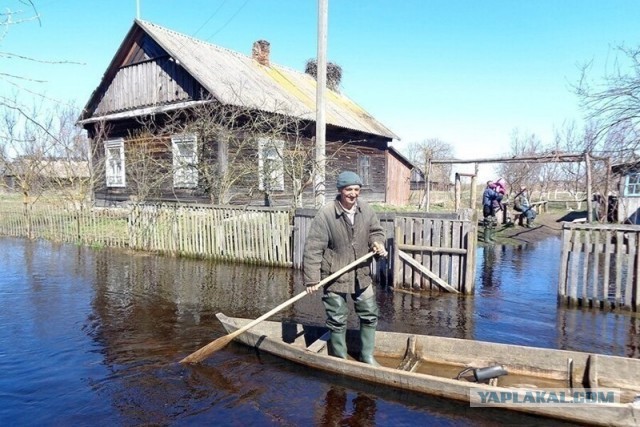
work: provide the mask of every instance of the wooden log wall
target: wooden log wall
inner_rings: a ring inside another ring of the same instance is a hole
[[[636,311],[640,308],[640,228],[636,226],[599,224],[565,224],[563,228],[561,266],[560,265],[558,295],[559,301],[568,305],[606,309],[615,309],[619,308]]]

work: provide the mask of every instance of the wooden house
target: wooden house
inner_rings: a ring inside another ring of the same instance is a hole
[[[303,206],[313,204],[313,190],[309,174],[311,161],[298,171],[288,169],[283,159],[287,153],[303,157],[314,151],[316,104],[316,79],[310,74],[271,63],[269,56],[271,45],[262,39],[253,44],[250,55],[241,54],[141,20],[135,20],[85,107],[78,122],[86,129],[92,142],[94,163],[104,175],[95,189],[96,201],[119,203],[133,199],[211,202],[215,203],[292,205],[292,193],[303,187]],[[361,197],[369,201],[400,205],[408,202],[410,166],[388,145],[397,136],[339,90],[339,82],[334,82],[326,91],[326,147],[327,169],[325,186],[328,200],[335,192],[335,177],[340,170],[352,170],[360,174],[364,182]],[[205,126],[193,126],[199,109],[226,118],[227,132],[204,133]],[[221,195],[224,184],[226,198],[214,199],[214,187]],[[142,189],[141,178],[146,174],[148,189]],[[148,178],[154,163],[156,178]],[[233,130],[236,139],[225,138]],[[247,124],[260,122],[248,131]],[[274,122],[284,123],[280,128]]]
[[[617,194],[608,196],[607,211],[607,218],[611,221],[622,223],[640,224],[640,161],[629,162],[612,165],[611,170],[617,182]]]

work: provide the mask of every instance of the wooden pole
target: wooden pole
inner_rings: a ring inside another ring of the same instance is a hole
[[[259,323],[263,321],[307,295],[307,291],[305,290],[242,327],[234,332],[217,339],[189,355],[180,361],[180,363],[198,363],[210,356],[214,352],[219,350],[224,347],[236,337]],[[370,252],[365,255],[352,262],[324,279],[317,284],[321,286],[328,285],[334,280],[351,269],[361,264],[373,256],[374,252]]]
[[[432,165],[430,157],[428,160],[427,169],[427,173],[425,181],[426,189],[425,188],[426,194],[426,204],[425,211],[428,212],[430,211],[430,181],[432,169]]]
[[[592,223],[592,204],[593,206],[592,197],[592,174],[590,156],[588,152],[585,152],[584,157],[586,170],[587,190],[587,223]]]
[[[475,163],[474,171],[474,175],[471,178],[470,201],[470,206],[471,210],[476,208],[477,198],[477,178],[479,171],[479,167],[478,163]]]
[[[325,105],[326,71],[327,67],[326,62],[327,38],[328,14],[328,0],[318,0],[318,24],[317,47],[317,74],[316,78],[317,82],[316,93],[316,145],[315,149],[316,173],[314,176],[315,205],[318,209],[325,204],[325,184],[326,162],[326,128]]]
[[[460,174],[456,172],[455,177],[455,204],[454,209],[456,213],[460,209],[461,189],[461,183]]]
[[[608,158],[605,160],[606,174],[604,192],[604,222],[609,222],[609,190],[611,175],[611,160],[612,159]]]

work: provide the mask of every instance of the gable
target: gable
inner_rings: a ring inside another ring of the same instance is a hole
[[[316,82],[314,78],[303,72],[272,64],[263,65],[251,57],[190,37],[145,21],[136,20],[109,67],[98,90],[93,94],[81,119],[81,123],[116,118],[113,113],[130,111],[129,117],[141,115],[145,107],[158,107],[158,111],[166,110],[167,106],[197,102],[210,96],[224,104],[290,116],[314,122],[316,115]],[[327,125],[377,136],[390,140],[398,137],[357,104],[342,93],[328,89],[325,101],[325,113]]]
[[[135,41],[127,57],[121,66],[133,65],[142,62],[161,58],[165,57],[169,57],[169,54],[163,49],[146,33],[142,33],[140,37]]]
[[[188,101],[201,100],[206,92],[203,88],[183,67],[147,34],[139,31],[133,38],[132,42],[121,49],[111,66],[111,73],[106,74],[104,79],[93,98],[94,104],[87,109],[88,114],[102,116],[123,111],[134,110],[151,106],[164,105]]]

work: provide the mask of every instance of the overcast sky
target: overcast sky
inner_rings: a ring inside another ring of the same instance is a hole
[[[613,66],[617,45],[636,46],[640,43],[640,1],[634,0],[438,0],[329,0],[328,59],[343,67],[342,91],[402,138],[393,144],[403,152],[409,143],[435,137],[453,145],[457,157],[469,159],[506,155],[513,129],[536,134],[546,143],[552,142],[553,130],[568,121],[583,122],[583,115],[569,87],[578,81],[581,64],[592,63],[592,76],[600,76]],[[66,64],[48,64],[0,56],[0,71],[46,82],[21,81],[20,85],[48,94],[51,98],[84,106],[137,15],[136,0],[33,0],[41,19],[10,26],[0,40],[0,51],[48,61],[70,61]],[[271,61],[302,71],[307,60],[317,55],[317,0],[140,0],[140,18],[248,55],[255,40],[266,39],[271,43]],[[31,15],[28,6],[16,0],[6,0],[3,9],[24,10],[23,17]],[[11,87],[0,78],[0,94],[7,94]]]

